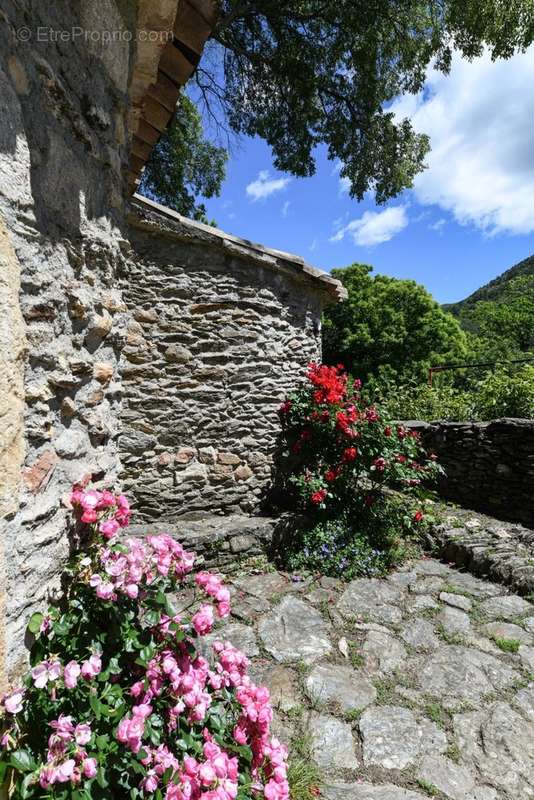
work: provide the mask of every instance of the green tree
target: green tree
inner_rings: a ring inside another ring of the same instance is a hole
[[[341,362],[356,376],[366,380],[372,377],[396,381],[424,380],[429,367],[441,363],[464,360],[466,353],[466,337],[454,317],[441,309],[439,305],[423,287],[410,280],[401,280],[382,275],[371,275],[372,267],[362,264],[354,264],[345,268],[332,270],[332,275],[342,281],[348,292],[347,301],[326,309],[323,324],[323,358],[328,363]]]
[[[193,103],[187,96],[182,95],[172,121],[169,127],[153,150],[144,170],[139,192],[143,195],[156,200],[184,215],[202,222],[208,222],[204,204],[197,201],[198,194],[208,198],[219,195],[221,186],[225,176],[226,163],[228,155],[224,148],[215,146],[204,138],[201,116]]]
[[[534,348],[534,275],[525,275],[513,279],[505,284],[500,294],[492,300],[480,301],[460,313],[460,322],[465,329],[470,331],[485,342],[488,350],[494,351],[498,358],[506,358],[508,353],[519,357]]]
[[[530,45],[534,37],[534,6],[532,0],[355,0],[220,0],[220,15],[209,46],[219,53],[218,67],[206,69],[203,61],[195,74],[202,96],[211,104],[215,100],[220,103],[231,129],[238,133],[261,136],[272,148],[276,168],[301,176],[310,176],[315,170],[313,150],[320,143],[326,144],[330,159],[341,159],[341,175],[350,179],[351,195],[360,199],[370,189],[380,204],[412,184],[414,176],[423,169],[429,142],[427,136],[416,133],[407,119],[397,120],[389,108],[390,102],[403,93],[417,93],[423,88],[428,67],[432,64],[447,73],[454,49],[469,59],[480,55],[487,46],[493,58],[506,58]]]

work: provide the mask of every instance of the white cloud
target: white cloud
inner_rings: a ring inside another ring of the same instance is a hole
[[[339,194],[348,194],[350,189],[351,183],[349,177],[339,177]],[[339,175],[342,165],[342,160],[336,159],[333,164],[331,172],[332,175]]]
[[[411,118],[416,129],[430,135],[432,150],[427,159],[428,169],[416,178],[414,187],[417,200],[423,204],[435,204],[452,213],[459,223],[474,225],[490,234],[502,232],[520,234],[534,231],[534,137],[531,132],[534,115],[534,94],[531,89],[534,72],[534,46],[506,61],[493,62],[487,54],[469,63],[455,55],[449,77],[431,71],[426,91],[417,97],[405,96],[394,104],[393,109],[398,116]]]
[[[445,218],[441,218],[436,221],[435,222],[428,225],[428,229],[441,233],[444,227],[447,223],[447,221]]]
[[[347,177],[340,177],[339,180],[339,190],[340,194],[348,194],[350,189],[351,183],[349,178]]]
[[[287,217],[290,205],[291,204],[290,201],[285,201],[282,207],[282,215],[283,217]]]
[[[318,242],[317,238],[314,238],[308,249],[309,249],[310,252],[314,252],[317,248],[318,244]]]
[[[289,183],[291,179],[287,177],[285,178],[270,178],[268,170],[263,170],[258,173],[257,179],[253,181],[246,186],[246,193],[254,201],[266,198],[278,191],[285,189]]]
[[[361,218],[353,220],[339,230],[330,238],[330,242],[339,242],[347,235],[351,236],[355,244],[359,246],[373,246],[387,241],[406,227],[409,222],[405,206],[393,206],[380,211],[365,211]]]

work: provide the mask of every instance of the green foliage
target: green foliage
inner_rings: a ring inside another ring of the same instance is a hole
[[[392,384],[383,384],[375,389],[375,398],[385,406],[392,418],[402,420],[422,420],[426,421],[445,420],[455,421],[475,419],[474,396],[468,392],[459,390],[449,386],[442,387],[438,386],[431,387],[426,384],[407,383],[396,386]]]
[[[373,399],[384,406],[392,418],[402,420],[415,419],[428,421],[443,420],[457,421],[468,420],[487,421],[501,417],[534,418],[534,366],[527,365],[515,371],[503,369],[487,373],[483,379],[472,383],[470,389],[458,389],[448,386],[429,386],[425,384],[405,384],[398,386],[383,384],[374,388]]]
[[[512,374],[503,369],[493,373],[489,373],[486,378],[474,387],[475,405],[475,414],[479,419],[488,420],[503,416],[523,418],[534,418],[534,366],[527,366]]]
[[[365,381],[372,377],[396,381],[425,380],[429,367],[438,363],[464,360],[467,350],[467,340],[458,323],[450,314],[446,313],[423,287],[410,280],[401,280],[382,275],[371,275],[372,267],[359,263],[345,268],[332,270],[332,275],[342,281],[348,292],[348,300],[325,309],[323,332],[324,360],[328,363],[342,362],[350,372]]]
[[[504,4],[499,0],[440,0],[395,2],[391,0],[377,0],[372,5],[362,0],[304,0],[283,4],[272,0],[221,0],[219,19],[210,42],[212,52],[218,50],[221,80],[201,65],[195,74],[202,93],[221,103],[233,131],[263,137],[273,149],[275,167],[302,176],[312,175],[315,168],[313,150],[323,142],[331,159],[339,158],[342,162],[341,175],[350,179],[351,195],[362,199],[366,191],[373,190],[379,204],[412,185],[414,176],[423,169],[428,137],[416,133],[407,119],[397,120],[387,106],[396,97],[407,92],[415,93],[422,90],[430,63],[447,72],[454,49],[469,58],[480,55],[486,44],[493,57],[507,58],[532,43],[534,32],[530,3],[515,2]]]
[[[478,290],[461,302],[444,306],[444,309],[454,314],[467,334],[468,342],[468,361],[473,362],[499,362],[534,356],[534,257],[532,256],[517,264]],[[477,370],[476,372],[466,371],[460,382],[467,385],[481,378],[485,370]]]
[[[508,639],[496,636],[494,636],[493,640],[495,643],[503,652],[514,653],[518,652],[521,642],[515,639]]]
[[[182,95],[171,123],[152,152],[145,168],[139,190],[140,194],[156,200],[185,216],[208,223],[205,206],[195,200],[199,194],[207,198],[219,195],[222,182],[224,181],[228,155],[225,149],[212,144],[205,139],[200,115],[192,102],[186,95]]]
[[[292,551],[287,559],[289,568],[296,571],[303,569],[349,580],[359,577],[378,577],[384,575],[394,564],[399,563],[408,552],[409,544],[406,540],[411,534],[415,539],[414,510],[411,504],[394,497],[383,497],[371,508],[363,506],[356,513],[341,513],[338,517],[323,520],[308,530],[303,531],[292,542]]]

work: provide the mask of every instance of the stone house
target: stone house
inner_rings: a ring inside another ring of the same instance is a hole
[[[0,11],[0,425],[1,435],[0,500],[1,535],[0,654],[4,683],[24,664],[24,632],[27,618],[53,594],[69,551],[67,497],[72,482],[83,480],[122,485],[135,497],[139,519],[169,519],[189,513],[248,514],[256,512],[269,479],[277,431],[276,408],[283,395],[298,379],[310,359],[320,357],[320,317],[323,306],[342,297],[340,284],[298,258],[253,244],[187,220],[139,197],[130,199],[140,171],[171,116],[180,91],[194,69],[216,17],[212,0],[85,0],[42,3],[31,0],[5,0]]]

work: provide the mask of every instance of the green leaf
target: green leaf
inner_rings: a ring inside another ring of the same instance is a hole
[[[108,784],[104,770],[101,765],[97,771],[96,779],[100,787],[104,789],[107,788]]]
[[[27,626],[27,630],[32,634],[35,635],[39,633],[40,629],[44,616],[41,612],[35,612],[30,618],[29,622]]]
[[[102,750],[106,748],[108,744],[109,740],[109,735],[107,734],[103,734],[96,737],[96,745],[99,750]]]
[[[21,788],[21,798],[24,800],[30,795],[30,787],[35,781],[35,777],[33,772],[25,777],[22,783]]]
[[[10,764],[16,769],[21,772],[25,772],[33,770],[35,767],[35,762],[29,751],[25,750],[18,750],[11,753],[10,760]]]
[[[100,720],[102,709],[103,708],[101,703],[97,696],[93,694],[90,694],[89,700],[91,708],[95,714],[97,720]]]

